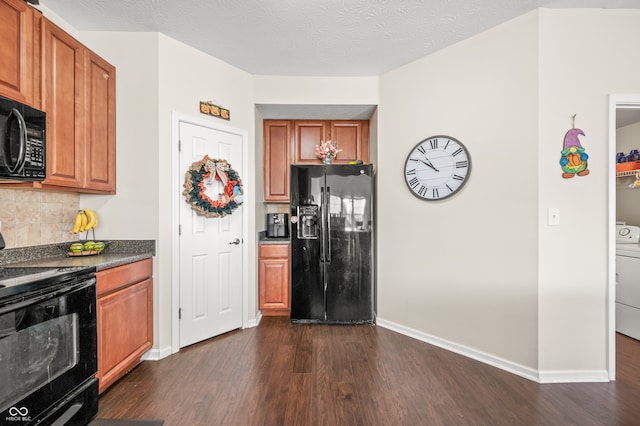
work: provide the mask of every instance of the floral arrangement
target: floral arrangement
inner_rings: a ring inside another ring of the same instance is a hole
[[[338,153],[342,151],[342,150],[337,149],[337,141],[321,141],[320,145],[316,145],[315,150],[315,155],[322,160],[326,162],[335,159]]]

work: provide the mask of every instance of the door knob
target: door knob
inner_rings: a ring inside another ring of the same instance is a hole
[[[239,240],[241,239],[237,238],[236,239],[228,243],[234,245],[239,245],[241,241]]]

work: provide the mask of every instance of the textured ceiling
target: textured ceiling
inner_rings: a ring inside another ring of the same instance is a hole
[[[40,0],[41,4],[80,31],[109,31],[160,32],[254,75],[305,76],[376,76],[413,61],[539,7],[561,8],[640,8],[640,0]],[[257,107],[263,118],[335,118],[368,119],[376,107],[369,105],[337,106],[261,105]],[[640,121],[639,111],[628,111],[631,120]]]
[[[415,60],[539,7],[581,7],[640,8],[640,0],[39,0],[42,4],[79,30],[159,32],[198,49],[254,75],[311,76],[376,76]]]

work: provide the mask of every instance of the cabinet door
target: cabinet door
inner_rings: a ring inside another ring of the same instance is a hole
[[[152,279],[146,279],[138,283],[124,288],[97,299],[98,351],[98,366],[99,392],[101,393],[112,384],[140,362],[141,355],[151,348],[153,339],[152,318]]]
[[[84,83],[85,87],[85,135],[84,188],[96,190],[103,192],[115,193],[116,154],[115,125],[115,68],[93,52],[87,51],[84,69],[85,73]]]
[[[294,131],[293,164],[322,164],[322,161],[315,155],[315,147],[322,142],[330,139],[328,122],[324,121],[294,121]]]
[[[33,9],[22,0],[0,0],[0,95],[28,104],[33,104],[33,79],[37,74],[34,70],[33,62],[34,56]]]
[[[291,133],[291,121],[264,120],[264,174],[263,178],[264,188],[264,200],[268,202],[289,202],[289,176]]]
[[[277,315],[289,315],[290,301],[289,291],[290,283],[289,276],[290,272],[289,251],[289,244],[261,244],[259,247],[259,306],[264,316]]]
[[[347,163],[351,161],[361,160],[368,164],[368,122],[364,121],[332,121],[330,124],[330,139],[337,142],[337,146],[340,151],[333,163]]]
[[[83,81],[84,49],[80,43],[54,24],[44,19],[44,40],[43,59],[44,77],[43,102],[47,116],[47,143],[46,160],[47,178],[42,184],[67,187],[81,188],[83,184],[82,175],[83,171],[84,155],[82,144],[84,140],[84,116]]]

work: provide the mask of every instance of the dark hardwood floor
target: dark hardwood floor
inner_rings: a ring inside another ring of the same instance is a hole
[[[179,425],[532,425],[640,425],[640,342],[621,335],[617,337],[617,381],[608,383],[538,384],[523,378],[380,327],[356,326],[291,325],[286,318],[265,317],[258,327],[233,332],[192,346],[162,360],[144,362],[104,393],[99,400],[98,418],[163,419],[166,426]]]

